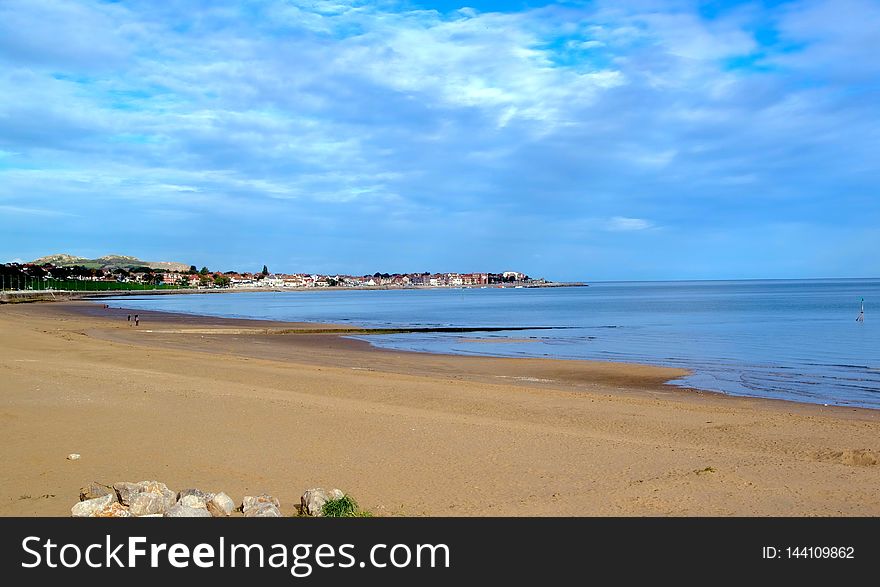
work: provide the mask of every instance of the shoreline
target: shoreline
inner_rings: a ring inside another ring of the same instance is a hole
[[[318,322],[304,322],[290,323],[265,319],[221,317],[185,312],[146,310],[119,308],[120,311],[151,315],[163,322],[169,322],[185,316],[196,324],[206,324],[234,326],[239,330],[232,328],[219,329],[215,331],[188,329],[188,333],[218,335],[237,334],[241,335],[256,334],[276,335],[291,334],[333,334],[341,337],[415,333],[462,333],[544,330],[562,330],[572,328],[568,326],[534,327],[359,327],[348,324],[330,324]],[[545,360],[627,366],[632,365],[678,371],[678,375],[671,377],[662,383],[664,388],[678,390],[688,393],[713,394],[723,397],[751,399],[788,404],[816,406],[824,408],[835,407],[850,409],[867,410],[880,413],[880,409],[843,403],[839,404],[729,393],[724,391],[701,388],[686,384],[673,382],[693,375],[694,371],[688,368],[633,360],[605,361],[598,359],[589,359],[554,357],[513,357],[502,355],[460,354],[401,349],[380,346],[363,339],[350,339],[364,342],[377,351],[453,357],[493,358],[512,360]],[[100,312],[96,311],[89,314],[96,317],[101,316]],[[288,328],[287,324],[294,324],[296,328]]]
[[[677,370],[625,364],[536,359],[505,359],[388,351],[331,332],[305,333],[313,323],[276,324],[301,334],[205,334],[197,331],[254,328],[253,321],[142,312],[141,330],[126,325],[127,310],[107,310],[91,302],[0,306],[0,419],[5,423],[0,453],[7,470],[0,484],[0,515],[68,515],[80,487],[91,481],[158,479],[175,488],[223,489],[233,495],[264,491],[280,497],[286,516],[304,489],[317,486],[340,487],[377,515],[450,515],[577,516],[880,515],[880,417],[875,410],[795,403],[692,391],[663,385]],[[71,451],[83,454],[78,462],[64,460]]]
[[[137,313],[160,325],[174,327],[160,330],[141,328],[147,334],[170,335],[220,336],[271,337],[295,335],[302,346],[314,346],[318,340],[327,348],[409,357],[426,357],[447,358],[453,361],[494,361],[511,363],[542,362],[589,365],[616,370],[633,368],[653,375],[639,382],[662,392],[671,392],[685,399],[696,396],[717,398],[722,401],[740,401],[775,406],[781,409],[800,408],[820,410],[824,414],[830,411],[840,416],[853,412],[863,412],[880,419],[880,409],[857,406],[826,404],[757,396],[735,395],[720,391],[670,384],[674,380],[693,374],[690,369],[637,362],[558,358],[512,357],[493,355],[465,355],[394,349],[375,345],[368,341],[349,336],[393,333],[450,332],[515,331],[537,329],[560,329],[569,327],[542,327],[374,328],[322,322],[292,322],[250,318],[226,317],[180,312],[118,308],[103,309],[94,302],[86,300],[61,300],[54,302],[63,314],[103,319]],[[218,346],[208,345],[198,350],[189,345],[175,345],[166,340],[143,341],[124,335],[106,337],[120,342],[184,348],[198,352],[217,354]],[[224,346],[222,352],[248,355],[240,345],[234,351]],[[552,382],[523,379],[524,383],[533,385]],[[328,288],[301,288],[307,290],[324,291]],[[384,285],[373,289],[388,289]],[[279,354],[275,359],[287,359]],[[566,383],[563,379],[551,383]],[[618,392],[632,391],[620,388]],[[89,333],[96,335],[96,330]]]
[[[393,328],[362,328],[344,324],[309,322],[290,322],[243,318],[221,317],[189,313],[121,308],[103,309],[92,302],[59,304],[60,312],[100,319],[110,315],[120,320],[128,314],[137,313],[143,317],[139,329],[91,330],[89,335],[113,341],[194,350],[211,354],[219,352],[253,358],[291,359],[306,360],[330,366],[336,358],[317,352],[306,354],[319,348],[357,354],[365,364],[379,357],[404,358],[408,361],[423,359],[428,363],[432,358],[457,367],[473,375],[478,375],[483,365],[506,365],[513,383],[539,384],[543,383],[570,384],[584,382],[582,378],[564,377],[579,371],[578,367],[588,372],[594,382],[635,384],[655,388],[660,391],[719,395],[729,397],[720,392],[667,385],[669,381],[691,374],[689,370],[638,363],[541,358],[459,355],[384,348],[351,336],[377,334],[417,332],[468,332],[529,330],[533,327]],[[554,365],[550,370],[557,378],[536,377],[533,365]],[[634,375],[614,377],[623,369],[634,369]],[[532,365],[532,371],[524,375],[516,366]],[[247,348],[250,341],[260,344],[258,352]],[[409,371],[413,365],[407,365],[403,371]],[[147,323],[161,327],[146,327]]]

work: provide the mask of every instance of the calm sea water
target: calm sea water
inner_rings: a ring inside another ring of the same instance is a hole
[[[599,283],[586,287],[530,289],[474,289],[319,291],[222,295],[170,295],[121,298],[105,302],[112,306],[217,316],[292,321],[334,322],[365,326],[563,326],[567,329],[461,334],[402,334],[360,337],[380,347],[440,353],[609,360],[686,367],[695,373],[673,384],[740,395],[766,397],[808,402],[880,408],[880,279],[855,280]],[[866,299],[866,322],[856,323],[860,298]]]

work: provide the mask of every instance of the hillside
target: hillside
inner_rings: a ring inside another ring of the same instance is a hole
[[[149,267],[153,269],[163,269],[169,271],[186,271],[190,269],[190,264],[162,261],[158,262],[144,261],[132,256],[118,255],[108,255],[93,259],[89,259],[62,253],[42,257],[34,260],[33,263],[40,265],[48,263],[58,266],[66,267],[73,266],[81,266],[98,269],[114,269],[119,268],[130,269],[136,267]]]

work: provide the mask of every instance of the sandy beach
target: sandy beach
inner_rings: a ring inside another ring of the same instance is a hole
[[[176,489],[191,487],[226,492],[239,501],[244,494],[267,492],[280,498],[284,514],[293,514],[304,489],[319,486],[341,487],[375,515],[412,516],[670,516],[880,516],[880,411],[732,397],[663,385],[684,371],[639,365],[577,361],[446,356],[379,350],[362,341],[343,338],[326,326],[269,323],[141,313],[139,328],[129,326],[125,310],[109,310],[90,302],[0,305],[0,419],[2,423],[0,516],[66,516],[85,483],[157,479]],[[81,453],[81,460],[67,461],[68,453]]]

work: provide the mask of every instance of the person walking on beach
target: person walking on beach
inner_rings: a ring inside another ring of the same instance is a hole
[[[139,315],[137,314],[135,314],[135,326],[138,326],[139,324]]]
[[[127,318],[129,325],[131,325],[131,321],[132,317],[130,313]]]

